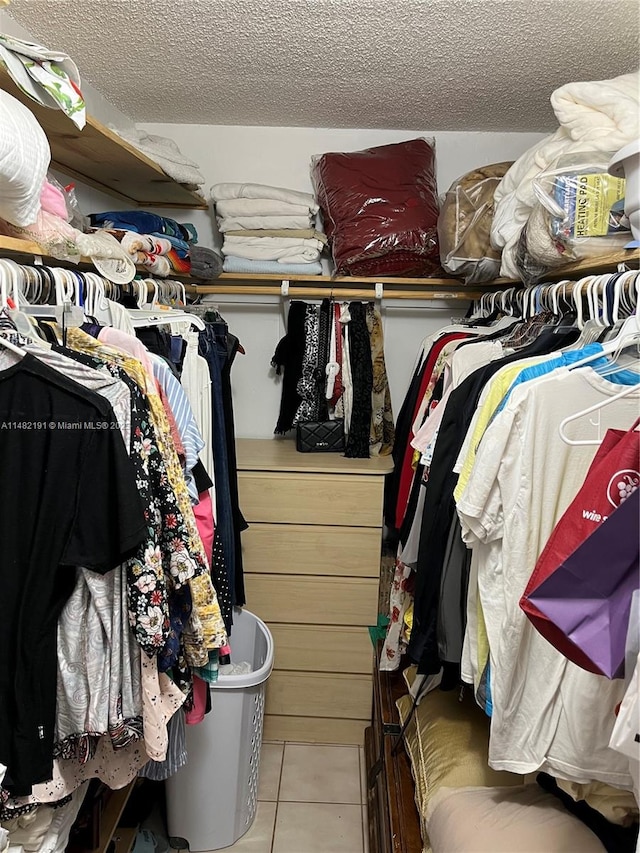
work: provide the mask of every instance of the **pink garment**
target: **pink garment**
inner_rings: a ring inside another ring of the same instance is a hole
[[[98,336],[98,340],[121,350],[131,355],[141,362],[151,382],[154,382],[153,366],[147,349],[136,337],[120,330],[110,327],[104,327],[100,332]]]
[[[441,424],[448,399],[453,390],[453,385],[450,385],[442,398],[413,438],[410,443],[413,448],[424,453],[436,434]]]
[[[205,681],[195,674],[193,676],[193,708],[185,713],[185,720],[187,725],[195,725],[201,723],[204,719],[206,711],[206,699],[209,686]]]
[[[215,530],[213,516],[213,508],[211,498],[209,491],[205,491],[199,494],[199,503],[193,507],[197,526],[205,551],[209,565],[212,566],[213,544]]]
[[[57,216],[68,222],[68,213],[66,205],[66,201],[63,193],[55,186],[45,179],[41,192],[40,201],[41,207],[46,211]]]

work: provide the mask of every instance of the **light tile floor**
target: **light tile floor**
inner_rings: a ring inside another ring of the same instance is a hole
[[[368,853],[364,752],[361,747],[267,742],[262,746],[257,814],[251,829],[233,845],[225,849],[234,853]]]

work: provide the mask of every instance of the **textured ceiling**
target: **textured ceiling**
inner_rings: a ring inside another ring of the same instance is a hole
[[[12,0],[8,13],[47,46],[64,49],[76,60],[82,75],[110,101],[137,121],[185,123],[448,130],[548,130],[556,125],[548,101],[553,89],[569,81],[603,79],[634,70],[638,63],[639,0]]]

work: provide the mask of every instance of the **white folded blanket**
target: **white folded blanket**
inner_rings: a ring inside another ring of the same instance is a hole
[[[521,156],[508,171],[494,193],[495,209],[491,233],[491,241],[495,248],[503,248],[501,275],[517,280],[516,249],[520,233],[536,202],[533,181],[538,174],[550,167],[558,157],[576,151],[615,152],[638,136],[640,112],[640,74],[636,72],[603,81],[569,83],[554,91],[551,97],[551,102],[560,126],[555,133],[543,139]]]
[[[241,198],[264,199],[270,199],[292,204],[306,205],[311,213],[317,213],[319,208],[312,194],[276,187],[251,183],[218,183],[211,188],[212,199],[216,202],[221,200]]]
[[[290,263],[300,263],[317,261],[323,248],[323,242],[313,239],[244,237],[226,236],[221,250],[224,255],[254,260],[274,261]]]
[[[309,215],[274,215],[272,216],[258,216],[224,217],[218,220],[218,227],[221,233],[237,230],[269,230],[292,229],[309,229],[312,225],[312,217]]]
[[[271,199],[253,199],[239,198],[216,202],[216,214],[221,217],[288,215],[289,216],[309,216],[310,212],[308,205],[295,204]]]

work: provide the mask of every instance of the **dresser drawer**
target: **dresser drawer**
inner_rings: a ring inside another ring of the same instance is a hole
[[[376,476],[338,475],[313,473],[271,472],[252,472],[240,471],[238,475],[240,503],[243,513],[248,522],[271,522],[293,524],[360,526],[380,528],[382,521],[383,478]]]
[[[372,698],[372,675],[349,675],[318,673],[309,674],[286,672],[274,670],[267,683],[265,713],[269,714],[363,720],[370,718]]]
[[[247,607],[266,622],[301,624],[369,626],[377,623],[378,581],[374,579],[325,577],[314,577],[302,575],[266,575],[246,573],[245,580]]]
[[[326,626],[322,625],[299,625],[268,623],[274,640],[275,654],[275,669],[308,672],[351,673],[367,674],[371,672],[373,661],[373,649],[367,627]]]
[[[242,535],[242,546],[245,572],[277,574],[342,575],[380,578],[380,529],[362,527],[354,528],[288,524],[254,523]]]

